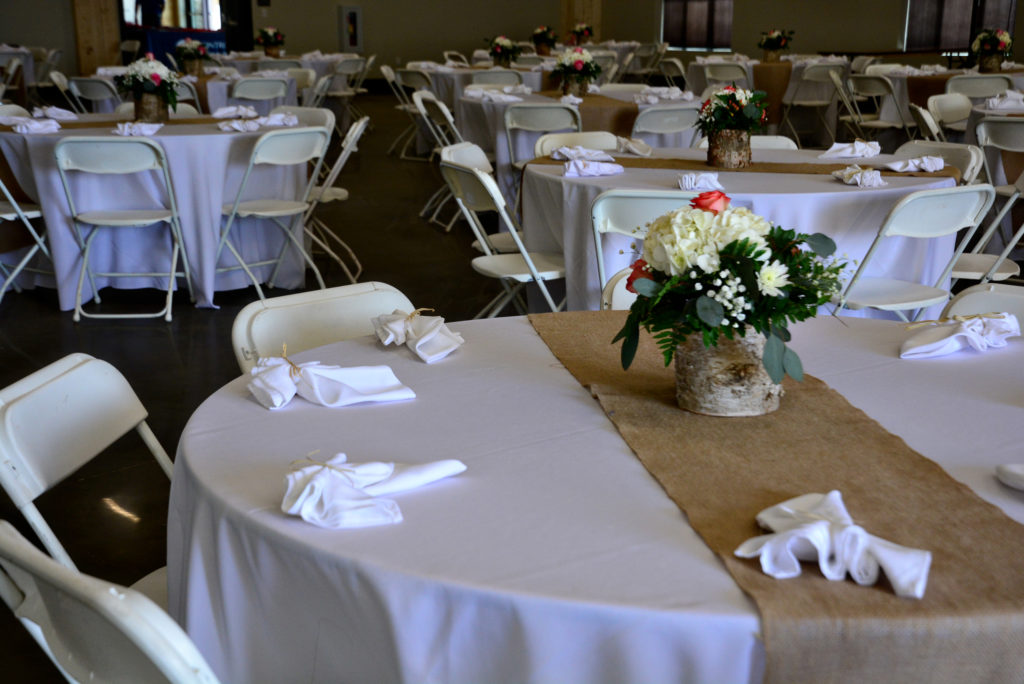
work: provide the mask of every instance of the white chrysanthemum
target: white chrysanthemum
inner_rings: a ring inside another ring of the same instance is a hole
[[[767,296],[780,296],[784,293],[779,289],[791,284],[788,278],[788,267],[773,259],[772,262],[764,265],[760,270],[757,277],[758,287],[761,292]]]
[[[128,81],[141,81],[150,80],[153,74],[158,75],[162,81],[166,81],[172,84],[177,82],[177,74],[171,71],[162,63],[154,59],[140,59],[129,65],[126,71],[126,75]]]

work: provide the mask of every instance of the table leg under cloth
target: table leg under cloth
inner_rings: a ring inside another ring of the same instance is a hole
[[[788,380],[781,407],[776,413],[753,418],[717,418],[687,413],[675,407],[674,376],[648,336],[643,336],[633,367],[626,373],[619,368],[619,348],[609,342],[625,320],[625,311],[534,315],[529,318],[548,346],[582,384],[589,387],[623,437],[724,563],[741,588],[755,599],[763,618],[767,682],[814,682],[919,681],[924,682],[1019,681],[1024,668],[1024,584],[1020,580],[1020,549],[1024,547],[1024,527],[959,483],[817,379],[807,377],[802,385]],[[925,598],[917,601],[898,598],[886,583],[864,588],[850,581],[828,582],[811,566],[798,578],[780,581],[763,574],[754,560],[738,560],[732,553],[741,542],[760,533],[754,521],[758,511],[797,495],[839,489],[858,525],[895,543],[930,550],[934,558]]]

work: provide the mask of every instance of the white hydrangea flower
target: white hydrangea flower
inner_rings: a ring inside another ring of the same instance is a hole
[[[767,296],[781,296],[783,293],[781,288],[791,284],[788,278],[788,267],[782,264],[778,260],[774,260],[770,263],[763,265],[759,272],[757,277],[758,287],[761,292]]]

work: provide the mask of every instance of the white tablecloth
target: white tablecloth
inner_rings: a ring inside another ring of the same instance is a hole
[[[215,112],[218,108],[226,106],[244,105],[253,107],[262,116],[269,114],[272,109],[285,105],[296,106],[298,102],[296,87],[296,81],[291,78],[287,78],[287,91],[285,97],[259,101],[255,100],[233,98],[229,96],[234,86],[239,81],[233,81],[217,79],[212,79],[206,82],[209,113]]]
[[[317,79],[333,72],[338,62],[343,59],[360,57],[354,53],[336,53],[317,58],[304,59],[297,55],[286,55],[279,58],[285,60],[298,60],[303,68],[313,69],[316,73]],[[276,58],[228,58],[221,56],[220,60],[223,65],[233,67],[244,76],[250,74],[258,69],[260,61],[264,59],[278,59]]]
[[[432,89],[438,100],[444,102],[449,109],[454,111],[455,104],[462,96],[463,90],[473,82],[473,76],[484,70],[467,68],[450,68],[452,69],[427,71],[431,79]],[[544,72],[539,70],[535,71],[517,70],[521,76],[523,84],[536,92],[542,89]]]
[[[953,186],[953,178],[886,177],[887,187],[867,189],[844,185],[829,175],[771,174],[719,171],[719,180],[733,200],[778,225],[807,233],[822,232],[836,240],[839,254],[861,260],[889,210],[900,198],[912,191]],[[619,187],[667,189],[678,189],[677,178],[684,171],[660,169],[628,169],[621,175],[592,178],[564,178],[561,165],[530,165],[525,172],[523,192],[523,226],[527,248],[537,251],[564,252],[567,272],[567,309],[596,309],[601,301],[590,213],[591,204],[602,191]],[[890,237],[872,260],[868,276],[899,277],[933,283],[954,249],[953,236],[930,241]],[[879,164],[894,158],[882,155],[868,160],[819,160],[820,151],[754,150],[754,161],[853,163]],[[604,241],[604,257],[608,276],[629,265],[636,257],[630,247],[637,241],[625,236],[607,235]],[[707,158],[704,150],[657,150],[655,154],[695,159]],[[882,312],[863,310],[863,314],[885,316]]]
[[[524,318],[455,324],[467,343],[440,364],[427,366],[404,349],[386,350],[367,337],[296,356],[340,364],[388,364],[419,396],[408,402],[329,410],[301,402],[270,414],[247,393],[244,378],[228,384],[200,407],[184,430],[175,465],[168,524],[169,607],[224,682],[388,682],[729,683],[762,681],[763,659],[758,612],[624,443],[592,397],[562,368]],[[996,483],[992,466],[1022,460],[1014,426],[1019,422],[1024,384],[1024,345],[1018,337],[1007,349],[924,361],[900,361],[897,348],[908,332],[894,322],[851,319],[848,326],[828,317],[793,326],[793,344],[807,368],[908,443],[1017,519],[1024,522],[1024,498]],[[322,530],[280,512],[288,463],[319,449],[319,460],[344,450],[352,460],[426,461],[457,456],[469,465],[463,475],[396,497],[406,518],[400,525],[354,530]]]
[[[222,204],[233,201],[257,138],[268,129],[252,133],[223,132],[213,124],[166,125],[153,137],[165,151],[176,194],[186,251],[190,261],[198,306],[212,306],[214,291],[248,287],[251,283],[242,270],[216,275],[216,267],[238,265],[226,249],[218,262],[215,257],[220,233]],[[55,144],[62,136],[107,136],[116,125],[110,120],[94,129],[64,129],[54,135],[23,135],[0,132],[0,148],[23,190],[41,205],[54,261],[61,310],[72,310],[81,260],[54,157]],[[156,271],[167,268],[170,246],[166,229],[106,228],[93,242],[90,263],[95,271]],[[155,173],[114,176],[80,176],[74,173],[69,177],[79,210],[125,207],[132,196],[152,198],[154,203],[165,195]],[[247,261],[277,257],[284,239],[278,227],[265,221],[245,218],[231,236]],[[259,167],[248,184],[247,198],[254,199],[268,192],[297,194],[305,181],[305,165],[294,167]],[[291,249],[275,285],[292,290],[304,284],[304,263]],[[96,279],[97,287],[111,286],[129,289],[147,287],[166,288],[166,280],[146,278]],[[25,274],[19,283],[52,285],[49,279]],[[254,270],[259,279],[269,278],[272,266]],[[93,298],[87,278],[83,292],[83,302]]]

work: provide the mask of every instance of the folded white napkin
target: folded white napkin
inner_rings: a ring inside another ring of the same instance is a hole
[[[218,128],[223,131],[228,131],[251,132],[256,131],[261,127],[258,119],[234,119],[227,121],[222,121],[218,123]]]
[[[698,190],[702,191],[719,190],[724,190],[724,187],[718,182],[718,172],[697,172],[681,174],[678,178],[678,185],[681,190]]]
[[[519,84],[515,85],[504,86],[501,92],[508,94],[519,94],[528,95],[532,93],[532,88],[523,84]]]
[[[662,100],[667,100],[671,101],[680,100],[689,101],[694,98],[693,92],[683,91],[679,88],[674,86],[668,87],[655,87],[647,86],[641,92],[641,94],[648,95],[652,95]]]
[[[264,78],[285,79],[289,78],[288,72],[284,70],[274,69],[267,69],[265,70],[260,70],[252,72],[249,76],[260,78]]]
[[[948,72],[948,68],[946,66],[938,64],[925,64],[920,67],[921,71],[927,74],[930,73],[935,74]]]
[[[75,112],[55,106],[47,106],[42,108],[36,106],[32,111],[32,116],[36,118],[50,118],[56,120],[77,120],[79,117]]]
[[[304,53],[300,56],[300,59],[305,60],[320,59],[325,55],[319,50],[317,49],[310,52]]]
[[[835,143],[826,151],[819,155],[819,158],[842,158],[873,157],[881,153],[880,143],[873,141],[869,141],[857,140],[849,143]]]
[[[486,102],[520,102],[524,99],[516,95],[503,92],[501,90],[475,87],[464,89],[463,94],[467,97],[475,99],[479,99]],[[513,86],[506,86],[507,89]]]
[[[620,164],[578,159],[565,162],[564,177],[591,177],[616,175],[624,173],[624,169]]]
[[[180,81],[191,83],[193,84],[198,83],[198,77],[190,74],[184,75],[179,77]]]
[[[0,115],[0,125],[13,126],[32,120],[30,117],[6,115]]]
[[[926,155],[921,157],[906,159],[901,159],[885,164],[885,167],[891,170],[901,172],[913,172],[917,171],[934,172],[941,171],[944,167],[945,163],[942,157]]]
[[[582,103],[583,99],[574,95],[567,94],[560,97],[560,103],[568,105],[578,105]]]
[[[465,464],[455,459],[443,460],[414,465],[400,465],[382,462],[350,463],[344,453],[339,453],[324,463],[309,459],[293,462],[293,468],[285,477],[286,490],[280,510],[323,528],[355,528],[398,523],[404,518],[396,501],[377,497],[410,490],[466,471]]]
[[[634,103],[639,104],[658,104],[660,100],[657,95],[650,94],[638,93],[633,96]]]
[[[843,580],[848,572],[859,585],[866,586],[876,583],[880,570],[884,572],[899,597],[922,598],[925,592],[931,560],[931,552],[901,546],[874,536],[855,524],[845,508],[839,491],[834,490],[825,495],[816,493],[799,496],[764,510],[756,518],[759,526],[774,533],[755,537],[744,542],[733,553],[740,558],[760,557],[762,571],[780,580],[801,575],[800,561],[817,562],[822,573],[828,580]]]
[[[295,364],[283,357],[272,357],[259,360],[257,365],[251,370],[252,378],[247,388],[262,405],[269,409],[277,409],[286,405],[296,394],[310,402],[329,407],[342,407],[357,403],[405,400],[415,398],[415,393],[400,382],[388,366],[339,367],[311,362]]]
[[[99,66],[96,71],[96,75],[101,76],[116,76],[125,74],[128,70],[128,66]]]
[[[268,127],[293,127],[298,125],[298,119],[296,115],[292,113],[282,112],[276,112],[263,117],[259,117],[254,120],[259,126]]]
[[[399,345],[404,344],[425,362],[429,364],[444,358],[465,342],[461,335],[448,329],[442,317],[421,315],[420,310],[410,313],[395,309],[394,314],[377,316],[372,319],[377,336],[384,345],[394,344]]]
[[[924,321],[911,327],[925,326],[901,344],[900,358],[909,359],[929,358],[951,354],[970,348],[980,351],[1007,346],[1007,338],[1021,335],[1019,321],[1015,315],[1004,312],[944,321],[934,323]]]
[[[600,94],[601,90],[599,85],[592,83],[587,83],[587,90],[588,94]]]
[[[544,61],[539,65],[532,68],[531,71],[554,71],[557,66],[557,61]]]
[[[889,184],[882,179],[880,172],[876,169],[863,169],[857,165],[852,165],[841,170],[833,171],[832,175],[839,180],[848,185],[856,185],[863,188],[881,187]]]
[[[617,152],[622,153],[629,153],[646,157],[652,155],[652,147],[642,140],[633,138],[626,138],[621,136],[617,136]]]
[[[406,64],[406,68],[409,69],[429,71],[433,70],[440,65],[436,61],[422,60],[420,61],[411,61]]]
[[[111,132],[117,135],[124,136],[149,136],[153,135],[163,127],[163,123],[127,122],[116,123],[116,128]]]
[[[218,108],[212,115],[215,118],[229,119],[238,117],[245,118],[254,118],[258,116],[256,109],[250,106],[238,105],[234,106],[226,106]]]
[[[997,96],[985,100],[985,107],[988,109],[1019,109],[1024,108],[1024,93],[1012,90],[1008,90]]]
[[[56,120],[50,119],[35,119],[20,117],[15,117],[22,119],[13,125],[15,132],[22,134],[44,134],[55,133],[61,129],[60,125]],[[0,123],[5,123],[1,120]]]
[[[611,155],[604,151],[591,149],[580,146],[564,146],[557,149],[551,153],[551,157],[556,160],[582,160],[600,162],[614,162],[615,160]]]

